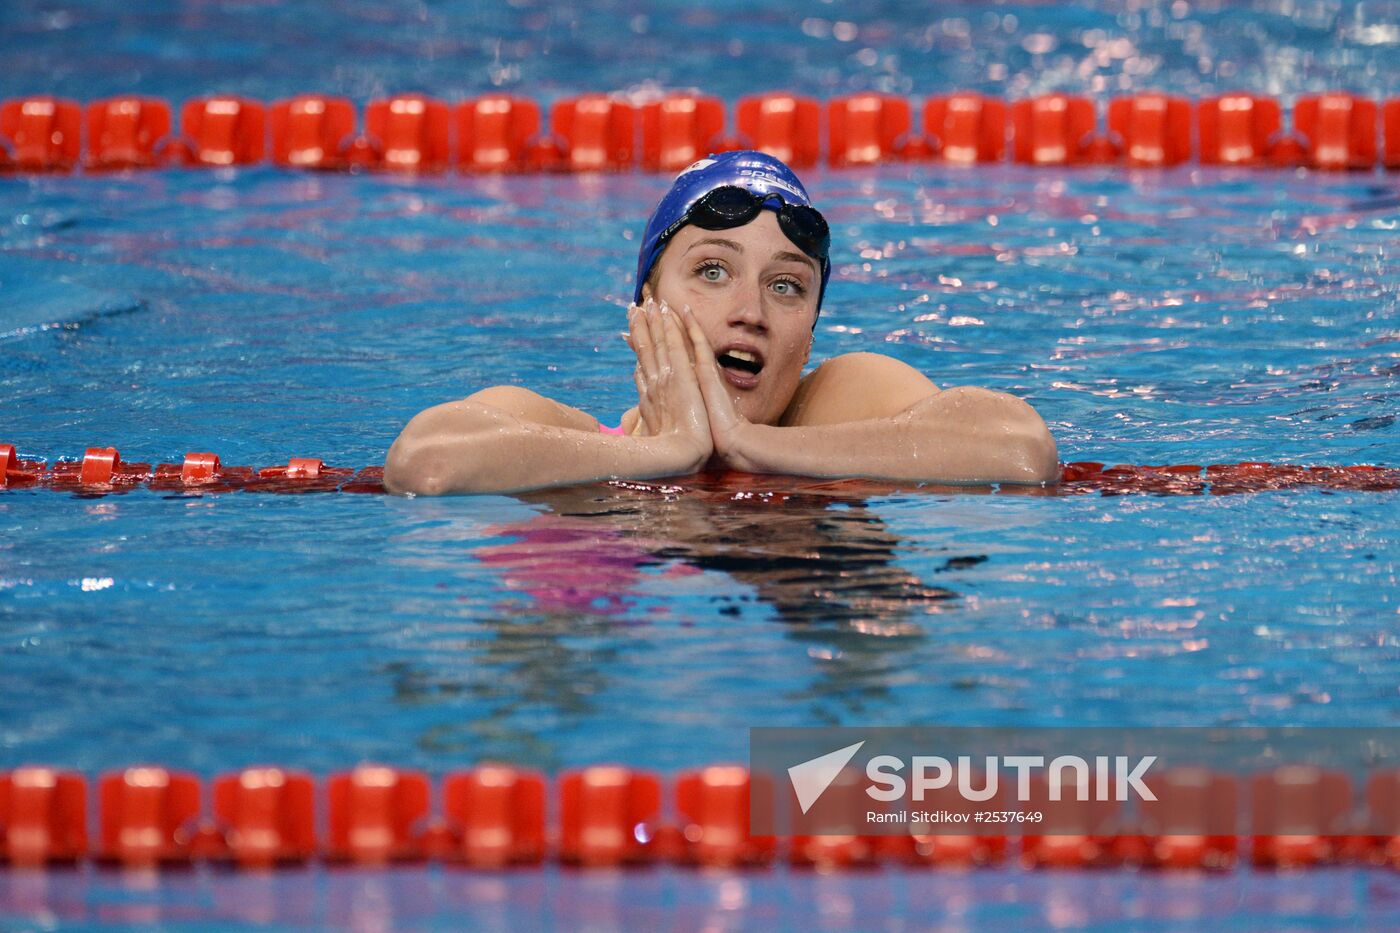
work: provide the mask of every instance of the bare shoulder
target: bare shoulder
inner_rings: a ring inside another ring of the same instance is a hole
[[[526,421],[544,425],[587,431],[597,431],[599,422],[596,418],[578,409],[519,386],[500,385],[487,388],[472,394],[465,401],[487,405]]]
[[[889,356],[865,352],[856,352],[833,357],[803,378],[780,423],[789,426],[841,423],[895,415],[938,393],[938,387],[919,370]]]

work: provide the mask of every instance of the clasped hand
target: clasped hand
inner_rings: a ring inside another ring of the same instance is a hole
[[[647,436],[671,436],[695,453],[701,466],[713,457],[730,467],[747,420],[737,411],[707,338],[687,306],[682,312],[648,298],[644,305],[628,307],[629,332],[624,336],[638,359],[633,377],[638,391],[640,422],[635,433]]]

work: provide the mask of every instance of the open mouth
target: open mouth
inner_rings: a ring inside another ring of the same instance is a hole
[[[727,371],[735,374],[756,377],[763,367],[763,361],[760,355],[748,351],[737,349],[732,349],[720,353],[716,358],[719,365]]]

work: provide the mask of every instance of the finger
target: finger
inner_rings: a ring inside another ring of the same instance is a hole
[[[648,321],[659,373],[669,373],[672,369],[672,361],[669,349],[666,331],[666,319],[670,317],[669,308],[663,303],[653,305],[648,316]]]
[[[650,332],[645,317],[645,310],[633,305],[629,310],[629,319],[630,343],[636,355],[641,371],[645,374],[650,374],[656,371],[655,355],[650,338]]]
[[[647,394],[646,381],[641,374],[639,366],[634,372],[634,383],[637,388],[639,402],[637,407],[638,413],[638,419],[632,433],[637,436],[650,436],[654,433],[650,427],[649,414],[654,414],[653,405]]]
[[[676,311],[667,307],[663,316],[668,357],[678,373],[686,368],[683,363],[687,362],[693,365],[694,359],[689,337],[687,335],[684,322]]]
[[[716,358],[710,345],[688,305],[682,309],[694,358],[694,370],[708,404],[728,397]]]
[[[683,322],[697,368],[703,363],[717,364],[708,340],[695,317],[689,305],[684,305],[682,311]]]
[[[660,311],[660,305],[653,299],[649,299],[643,307],[641,312],[642,326],[645,330],[652,355],[653,365],[649,375],[658,376],[667,368],[668,361],[665,344],[664,333],[659,317]]]

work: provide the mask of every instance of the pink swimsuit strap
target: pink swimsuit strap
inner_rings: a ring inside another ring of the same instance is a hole
[[[610,427],[599,422],[598,427],[600,432],[607,435],[622,436],[626,435],[625,429],[620,425],[616,427]]]

